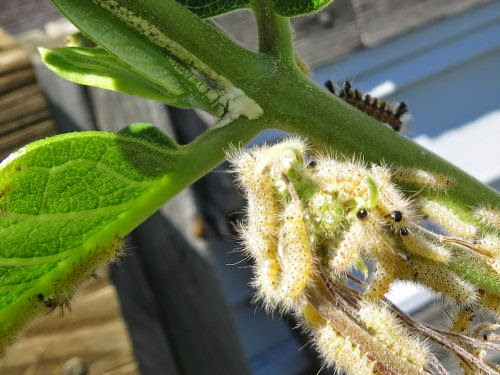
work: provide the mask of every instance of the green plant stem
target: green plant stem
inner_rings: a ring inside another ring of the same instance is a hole
[[[292,35],[288,18],[277,15],[274,11],[271,2],[267,0],[254,0],[252,4],[258,28],[259,38],[259,52],[272,56],[284,66],[293,67],[294,61],[294,53]]]
[[[178,154],[178,160],[173,170],[169,171],[169,179],[175,181],[175,184],[170,184],[162,197],[165,201],[171,198],[183,189],[202,177],[224,161],[227,155],[226,154],[234,146],[241,147],[249,142],[263,129],[267,128],[265,121],[261,119],[255,120],[250,120],[244,117],[240,117],[229,124],[220,127],[214,126],[210,128],[189,144],[182,146]]]

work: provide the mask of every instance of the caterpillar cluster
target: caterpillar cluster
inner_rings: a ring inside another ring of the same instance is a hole
[[[498,295],[478,289],[474,284],[458,276],[447,266],[462,244],[423,228],[424,216],[429,216],[444,229],[454,226],[459,230],[473,226],[478,245],[464,238],[469,247],[483,246],[498,265],[500,242],[498,235],[478,236],[479,229],[464,221],[438,202],[412,200],[405,197],[395,182],[400,181],[439,191],[453,186],[453,179],[428,171],[399,169],[394,171],[385,166],[375,165],[368,166],[356,160],[340,160],[319,155],[311,160],[307,144],[299,138],[291,138],[273,146],[264,146],[244,151],[233,152],[230,158],[240,186],[245,191],[248,202],[247,220],[240,228],[244,250],[253,261],[254,276],[252,284],[256,290],[256,297],[268,309],[294,314],[313,338],[315,345],[326,365],[334,365],[349,374],[373,374],[387,370],[391,373],[421,374],[428,366],[431,356],[423,341],[406,330],[384,304],[384,295],[395,280],[404,280],[420,284],[455,301],[459,310],[470,309],[478,304],[498,315]],[[367,270],[367,259],[375,264],[375,275],[362,293],[348,288],[346,279],[352,269]],[[492,222],[490,210],[480,218]]]
[[[342,87],[335,85],[332,81],[328,80],[325,83],[325,87],[333,94],[368,115],[381,122],[387,124],[396,131],[400,131],[410,117],[407,113],[408,111],[408,107],[405,102],[390,103],[383,100],[364,93],[356,89],[353,89],[348,81],[345,81]]]

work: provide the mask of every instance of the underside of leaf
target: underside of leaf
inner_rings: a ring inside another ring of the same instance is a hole
[[[125,93],[159,101],[168,104],[183,108],[196,107],[202,107],[206,104],[198,100],[198,87],[205,83],[200,79],[191,81],[183,80],[172,72],[172,80],[158,83],[148,79],[147,75],[140,74],[132,67],[103,49],[97,48],[68,47],[66,48],[56,48],[52,50],[39,48],[42,59],[47,67],[62,77],[76,83]]]
[[[149,142],[139,135],[152,129],[143,124],[124,135],[96,132],[69,133],[33,143],[15,152],[0,164],[0,354],[5,347],[32,318],[39,314],[67,304],[76,287],[84,280],[90,276],[97,266],[114,258],[120,251],[123,237],[156,209],[165,199],[164,195],[171,183],[167,174],[173,165],[175,146],[161,141]]]
[[[293,17],[318,11],[333,1],[331,0],[273,0],[274,5],[274,9],[277,14],[288,17]]]
[[[211,17],[229,12],[238,9],[247,7],[249,3],[249,0],[176,0],[194,13],[203,18]]]
[[[250,0],[176,0],[194,13],[203,18],[211,17],[223,14],[234,10],[248,7],[253,2]],[[332,0],[267,0],[274,5],[273,6],[276,13],[282,16],[292,17],[317,11],[332,2]]]

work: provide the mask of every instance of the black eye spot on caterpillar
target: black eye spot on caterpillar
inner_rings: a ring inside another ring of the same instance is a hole
[[[316,167],[317,166],[317,162],[315,160],[311,160],[307,165],[307,167],[312,169]]]
[[[356,214],[357,218],[361,220],[367,217],[368,215],[368,211],[365,209],[363,208],[359,210],[358,211]]]
[[[402,221],[403,217],[402,211],[396,210],[390,214],[390,217],[395,221],[393,222],[398,222]]]
[[[353,89],[348,81],[345,81],[342,87],[337,86],[332,81],[327,80],[324,85],[330,92],[371,117],[383,123],[387,124],[396,131],[400,131],[405,123],[405,117],[407,117],[408,108],[405,102],[390,103],[383,100],[364,93],[356,89]]]

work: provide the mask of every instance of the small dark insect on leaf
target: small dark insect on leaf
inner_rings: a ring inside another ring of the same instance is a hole
[[[64,310],[65,308],[69,311],[71,311],[71,308],[70,303],[68,298],[58,297],[52,297],[46,298],[43,294],[39,294],[38,293],[37,298],[39,302],[43,303],[49,312],[53,311],[57,308],[59,307],[61,312],[61,316],[65,315],[64,314]]]

